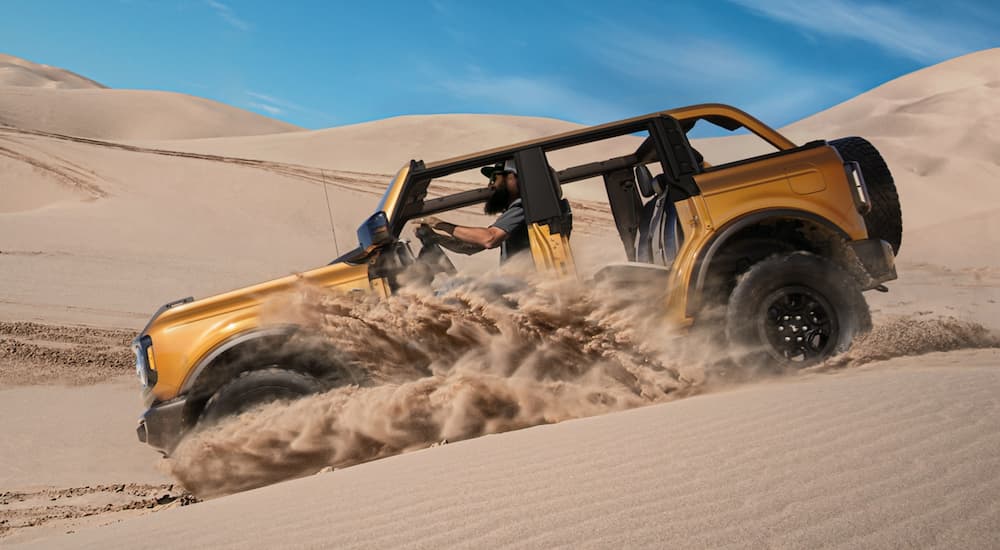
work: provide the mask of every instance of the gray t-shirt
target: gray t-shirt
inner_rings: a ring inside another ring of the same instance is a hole
[[[530,249],[530,243],[522,200],[519,198],[514,200],[495,222],[491,226],[504,230],[508,235],[507,239],[501,243],[501,262],[505,261],[519,252]]]

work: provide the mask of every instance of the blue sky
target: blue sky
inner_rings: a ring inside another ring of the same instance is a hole
[[[993,0],[924,1],[792,0],[619,1],[615,2],[414,0],[405,2],[200,0],[155,1],[151,0],[8,0],[0,23],[0,50],[33,61],[64,67],[113,87],[170,90],[211,98],[310,128],[318,128],[415,113],[497,113],[555,117],[587,124],[693,103],[723,101],[743,108],[777,127],[836,104],[888,80],[963,53],[1000,45],[1000,6]]]

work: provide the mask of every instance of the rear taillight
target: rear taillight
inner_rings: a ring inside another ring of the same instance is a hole
[[[852,195],[858,212],[863,215],[868,214],[871,210],[871,203],[867,187],[865,183],[863,173],[859,163],[854,161],[844,162],[845,171],[847,175],[848,181],[852,188]]]

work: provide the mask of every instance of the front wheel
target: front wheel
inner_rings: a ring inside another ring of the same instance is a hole
[[[741,276],[730,296],[726,317],[726,333],[732,357],[740,366],[765,367],[781,370],[806,367],[817,364],[836,354],[846,351],[856,336],[870,330],[871,322],[869,309],[858,284],[845,270],[830,260],[805,252],[796,252],[772,257],[757,263]]]
[[[324,387],[320,381],[305,373],[279,368],[268,368],[245,372],[219,389],[208,401],[199,419],[199,425],[209,425],[269,403],[282,400],[292,400],[323,391]]]

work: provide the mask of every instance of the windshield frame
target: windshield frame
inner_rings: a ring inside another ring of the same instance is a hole
[[[411,170],[412,162],[400,168],[396,175],[389,184],[376,207],[375,212],[385,212],[391,226],[398,201]]]

